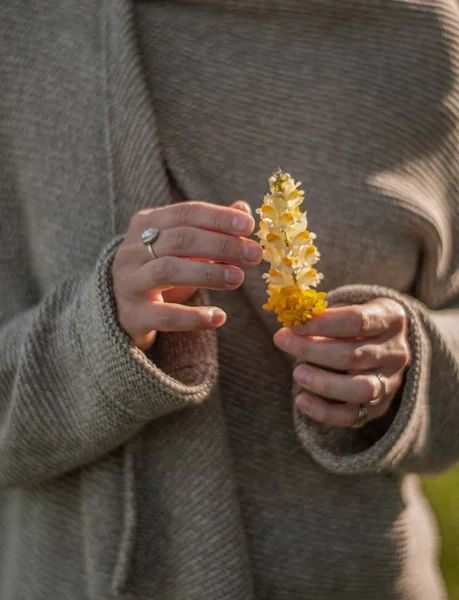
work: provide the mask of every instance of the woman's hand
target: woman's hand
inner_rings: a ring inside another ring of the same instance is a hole
[[[410,352],[406,334],[407,330],[406,315],[401,305],[392,299],[379,298],[365,304],[328,308],[323,316],[315,317],[297,329],[284,328],[275,333],[274,340],[277,346],[305,363],[297,366],[294,371],[294,380],[308,392],[299,394],[296,399],[297,407],[317,421],[336,427],[352,427],[358,420],[360,403],[366,406],[369,419],[377,419],[385,414],[402,383],[404,371],[410,361]],[[381,401],[373,407],[369,402],[382,395]],[[331,403],[322,398],[338,400],[345,403]],[[383,377],[383,384],[375,374],[380,373]],[[332,372],[326,369],[332,369],[339,372]]]
[[[254,222],[247,204],[239,202],[230,208],[199,202],[186,202],[156,209],[141,211],[132,218],[126,237],[115,255],[112,271],[114,293],[120,324],[138,348],[145,350],[151,346],[158,331],[187,331],[220,327],[227,317],[223,311],[215,307],[192,307],[179,304],[192,295],[197,288],[234,290],[242,284],[244,277],[243,271],[236,265],[256,265],[262,260],[262,250],[256,242],[244,238],[253,232]],[[141,238],[142,231],[153,227],[159,229],[160,235],[152,244],[157,259],[153,259]]]

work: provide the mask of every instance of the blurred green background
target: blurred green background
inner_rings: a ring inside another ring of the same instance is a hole
[[[459,600],[459,466],[438,477],[431,477],[424,479],[423,486],[426,493],[436,514],[443,540],[441,559],[441,564],[449,590],[449,600]]]

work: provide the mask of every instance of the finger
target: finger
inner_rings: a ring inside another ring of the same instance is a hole
[[[347,371],[353,370],[360,371],[375,370],[389,362],[392,364],[389,354],[388,344],[382,343],[373,343],[369,341],[346,341],[324,338],[311,338],[299,335],[288,328],[284,328],[275,333],[274,342],[278,347],[291,355],[305,362],[338,370]]]
[[[295,381],[309,392],[327,398],[358,404],[366,404],[373,400],[382,396],[390,395],[396,392],[402,382],[402,373],[398,372],[390,376],[384,376],[385,391],[380,380],[374,373],[342,374],[332,372],[307,364],[303,364],[296,367],[293,374]]]
[[[145,302],[138,306],[135,315],[135,321],[131,324],[130,331],[131,335],[138,337],[142,336],[153,330],[166,332],[181,331],[189,331],[218,328],[226,321],[226,314],[220,309],[216,307],[192,307],[183,305],[158,302]]]
[[[322,315],[315,317],[297,328],[298,332],[305,335],[330,337],[331,338],[351,338],[374,337],[386,332],[402,327],[402,322],[405,318],[403,308],[398,303],[386,298],[379,298],[364,304],[335,307],[331,307]]]
[[[173,286],[192,288],[225,289],[235,289],[241,285],[244,279],[244,273],[240,268],[221,264],[195,261],[171,256],[167,256],[156,260],[151,260],[145,264],[133,274],[131,280],[133,293],[142,293],[148,290],[156,289],[160,290]]]
[[[300,393],[296,399],[296,405],[299,410],[319,422],[332,427],[350,428],[358,421],[359,415],[359,407],[353,404],[333,404],[314,395],[306,393]],[[384,402],[374,407],[367,407],[368,421],[382,417],[387,411],[391,402],[391,398],[387,398]]]
[[[263,251],[259,244],[253,240],[200,229],[192,227],[177,227],[171,229],[163,230],[153,245],[155,254],[158,258],[166,256],[175,256],[206,259],[234,264],[251,265],[257,264],[261,261]]]
[[[203,202],[186,202],[143,211],[136,214],[133,219],[131,225],[132,230],[139,236],[145,229],[153,227],[161,230],[184,226],[201,228],[239,236],[242,235],[246,236],[252,234],[255,224],[253,217],[249,214],[245,214],[240,210]]]
[[[252,215],[252,209],[250,205],[245,201],[241,200],[239,200],[232,205],[232,208],[234,208],[250,215]]]

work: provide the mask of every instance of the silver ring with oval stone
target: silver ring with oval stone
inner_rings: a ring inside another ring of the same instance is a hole
[[[156,228],[150,228],[142,232],[141,237],[142,243],[147,246],[150,253],[153,259],[157,259],[158,258],[155,253],[152,245],[159,235],[160,231]]]
[[[385,394],[386,394],[386,390],[387,388],[385,379],[381,372],[376,372],[375,370],[374,374],[378,379],[380,381],[381,387],[381,392],[376,398],[372,399],[369,403],[371,406],[375,406],[379,404],[382,400]]]

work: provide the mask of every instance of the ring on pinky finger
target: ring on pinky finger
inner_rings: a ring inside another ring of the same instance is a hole
[[[359,419],[359,405],[348,403],[332,403],[309,393],[300,393],[296,398],[296,405],[299,410],[319,422],[333,427],[346,428],[352,428]],[[390,403],[389,399],[385,399],[382,403],[374,407],[366,405],[368,417],[368,421],[382,417],[388,409]]]

